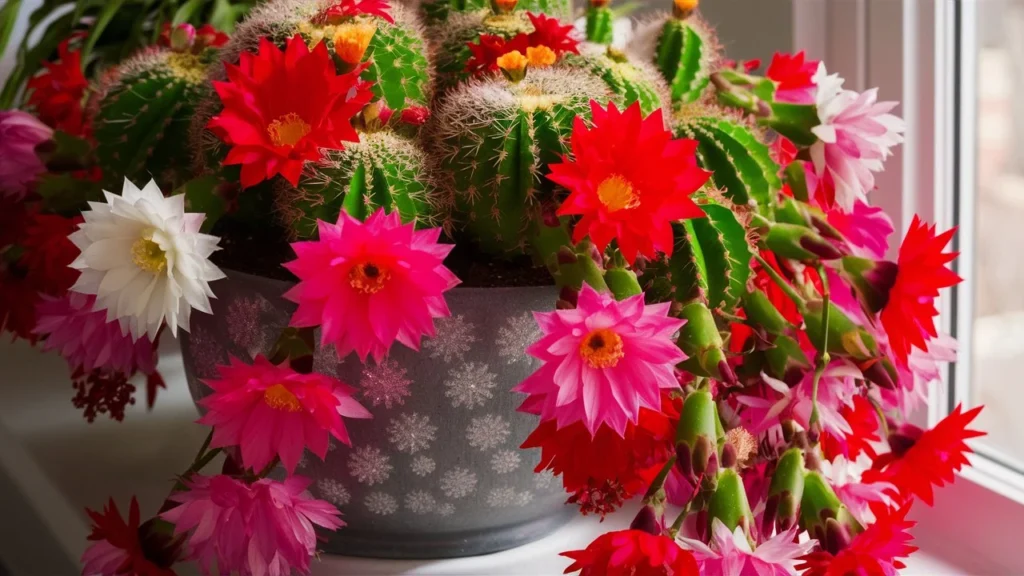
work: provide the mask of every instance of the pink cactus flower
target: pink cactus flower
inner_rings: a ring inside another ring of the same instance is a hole
[[[413,224],[402,224],[396,211],[386,215],[382,208],[362,222],[342,212],[336,225],[319,221],[319,240],[293,243],[297,258],[284,265],[301,281],[283,296],[299,305],[290,322],[295,327],[322,326],[322,345],[333,344],[342,359],[354,350],[364,363],[369,354],[379,363],[396,340],[417,351],[421,336],[436,334],[432,319],[451,315],[442,294],[460,282],[442,263],[453,246],[439,243],[440,228],[415,231]]]
[[[232,357],[230,366],[219,366],[220,378],[204,381],[214,392],[198,402],[208,411],[198,421],[214,428],[211,447],[240,446],[243,465],[256,471],[262,470],[278,455],[287,471],[293,472],[306,447],[323,460],[326,454],[331,436],[346,444],[350,444],[349,436],[342,418],[370,418],[371,414],[352,397],[354,390],[332,377],[316,373],[304,374],[296,372],[286,365],[275,365],[260,354],[250,366]]]
[[[786,383],[761,373],[764,384],[763,395],[737,395],[737,402],[747,407],[742,413],[744,427],[754,435],[758,435],[779,424],[784,419],[792,418],[804,427],[808,427],[813,405],[813,371],[808,371],[800,382],[791,388]],[[818,404],[819,422],[823,431],[838,435],[850,434],[853,430],[840,412],[842,406],[849,405],[856,390],[855,381],[864,377],[854,365],[842,360],[834,360],[826,368],[820,381],[817,400]]]
[[[33,332],[44,337],[43,351],[56,350],[67,361],[72,373],[80,369],[87,373],[99,370],[130,375],[138,371],[148,375],[156,371],[156,351],[151,341],[146,336],[136,341],[122,331],[119,321],[108,322],[106,311],[94,310],[95,296],[69,292],[59,298],[41,294],[36,309],[37,324]]]
[[[796,573],[794,566],[797,560],[811,551],[818,543],[812,539],[799,544],[794,542],[799,527],[795,526],[774,536],[753,549],[741,526],[732,531],[716,517],[712,524],[712,532],[709,544],[687,538],[678,538],[681,547],[692,551],[699,565],[701,574],[778,576],[788,576]]]
[[[871,206],[858,199],[854,204],[852,210],[848,212],[835,208],[827,212],[827,221],[845,237],[854,255],[866,258],[877,259],[884,259],[889,248],[888,238],[894,231],[894,226],[892,221],[882,208],[875,206]]]
[[[820,124],[811,130],[820,140],[809,148],[816,173],[834,185],[834,202],[843,210],[852,211],[856,199],[864,199],[874,187],[874,172],[881,171],[883,162],[891,153],[891,148],[902,141],[903,120],[887,112],[896,107],[897,102],[877,102],[877,88],[861,93],[842,89],[843,79],[836,75],[829,75],[821,63],[813,79],[817,88],[816,101]],[[830,206],[834,203],[830,198],[825,205]]]
[[[671,339],[685,321],[668,317],[669,303],[645,305],[643,294],[618,301],[585,285],[579,295],[577,309],[534,314],[543,335],[527,349],[528,354],[541,360],[544,364],[514,390],[531,395],[526,404],[540,403],[541,420],[555,419],[560,427],[583,420],[592,436],[604,422],[622,436],[628,422],[637,423],[640,408],[660,409],[660,389],[679,387],[672,368],[686,357]]]
[[[210,476],[196,476],[186,481],[187,491],[173,493],[169,499],[180,504],[160,516],[175,525],[175,535],[187,534],[188,557],[197,561],[204,574],[238,573],[244,576],[285,576],[296,572],[309,574],[311,556],[315,553],[317,541],[315,526],[333,530],[344,526],[338,510],[327,502],[312,498],[307,489],[311,481],[301,476],[291,476],[282,482],[269,479],[258,480],[250,485],[225,475]]]
[[[38,176],[47,169],[37,155],[35,149],[37,145],[51,139],[54,131],[29,113],[18,110],[0,111],[0,195],[21,199]]]

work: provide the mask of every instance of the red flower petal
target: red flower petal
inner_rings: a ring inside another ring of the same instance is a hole
[[[698,576],[699,572],[697,562],[691,553],[679,547],[674,540],[665,536],[656,536],[640,530],[625,530],[603,534],[596,539],[585,549],[561,553],[574,561],[565,571],[566,574],[579,571],[587,576]]]

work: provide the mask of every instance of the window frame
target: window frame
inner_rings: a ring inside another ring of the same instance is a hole
[[[793,0],[794,50],[806,50],[809,57],[824,60],[829,70],[846,78],[845,86],[856,91],[878,86],[880,100],[898,100],[907,128],[905,139],[876,180],[879,191],[871,199],[891,216],[898,229],[890,244],[889,257],[895,259],[899,241],[915,213],[937,224],[941,230],[960,224],[953,248],[960,251],[955,267],[965,281],[939,298],[939,327],[959,339],[960,359],[930,391],[927,408],[911,418],[917,425],[934,425],[960,403],[969,404],[973,311],[974,218],[973,191],[976,180],[976,141],[977,9],[979,0]],[[1024,532],[1024,470],[1013,467],[982,441],[972,441],[971,467],[962,471],[956,484],[937,489],[935,507],[916,504],[912,515],[919,523],[915,531],[916,543],[928,552],[974,573],[1004,573],[1021,567],[1012,535]]]

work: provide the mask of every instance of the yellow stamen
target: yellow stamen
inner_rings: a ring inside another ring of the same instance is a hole
[[[197,55],[185,52],[181,53],[172,53],[167,56],[167,64],[171,71],[173,76],[182,80],[190,84],[198,84],[204,81],[206,77],[206,67]]]
[[[160,247],[160,246],[149,237],[144,236],[133,243],[131,250],[132,262],[140,269],[151,273],[155,275],[164,272],[167,267],[167,260],[165,252]]]
[[[597,189],[597,194],[600,201],[610,212],[614,212],[625,209],[633,209],[640,205],[640,196],[635,192],[631,183],[620,175],[615,174],[610,176],[600,183]]]
[[[727,432],[725,437],[726,443],[731,444],[736,450],[738,465],[742,467],[745,463],[758,453],[758,444],[756,439],[749,431],[742,427],[738,427],[732,429]]]
[[[391,271],[372,262],[364,262],[353,267],[349,273],[349,281],[351,286],[358,291],[365,294],[373,294],[381,290],[385,284],[391,277]]]
[[[297,398],[287,387],[282,384],[276,384],[264,390],[264,402],[270,407],[277,410],[288,412],[298,412],[301,408],[301,404]]]
[[[529,63],[529,59],[517,50],[513,50],[499,57],[496,61],[497,66],[502,70],[504,75],[512,82],[520,82],[525,76],[526,68]]]
[[[624,355],[622,338],[616,333],[608,329],[599,329],[591,332],[583,339],[580,345],[580,353],[586,363],[593,368],[607,368],[616,366],[618,362]]]
[[[311,128],[297,113],[289,113],[271,122],[267,128],[270,137],[273,144],[277,146],[294,146],[304,137],[310,133]]]
[[[333,39],[335,52],[341,60],[350,65],[355,65],[361,62],[377,28],[373,22],[356,22],[338,26]]]
[[[527,47],[527,58],[530,66],[538,68],[547,67],[555,63],[557,56],[555,52],[546,46]]]

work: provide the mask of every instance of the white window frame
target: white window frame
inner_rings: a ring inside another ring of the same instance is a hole
[[[907,128],[906,139],[877,179],[878,190],[871,200],[889,212],[901,236],[915,213],[938,224],[940,229],[960,225],[955,244],[960,253],[957,267],[965,281],[940,300],[940,327],[959,339],[961,361],[951,366],[945,380],[932,386],[927,412],[915,416],[916,423],[933,425],[959,403],[969,404],[971,338],[973,323],[974,208],[972,195],[976,180],[975,130],[977,54],[976,33],[978,0],[793,0],[794,48],[826,63],[830,72],[840,72],[850,89],[878,87],[880,100],[899,100]],[[1016,535],[1024,533],[1024,470],[1015,469],[983,440],[973,442],[972,467],[963,471],[955,485],[937,489],[935,507],[915,505],[917,544],[929,552],[976,574],[1022,573]],[[889,257],[895,257],[899,241],[894,234]]]

